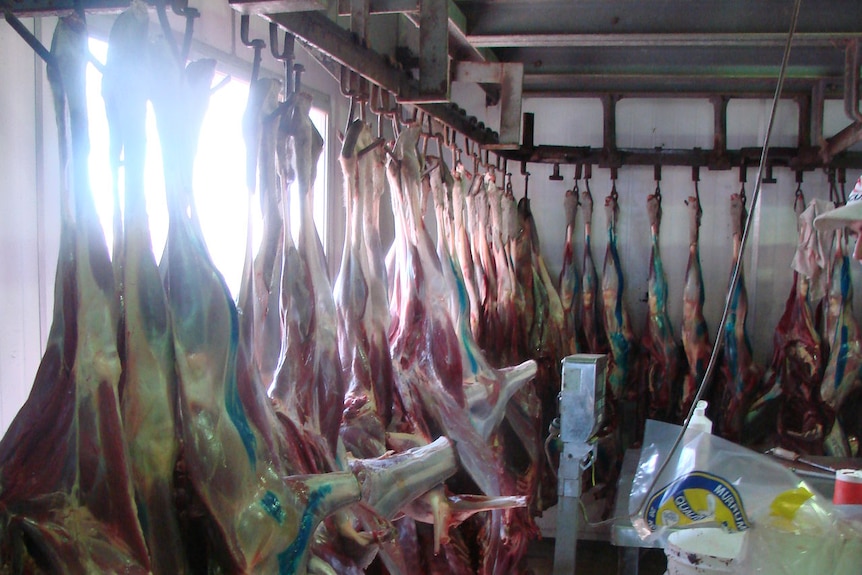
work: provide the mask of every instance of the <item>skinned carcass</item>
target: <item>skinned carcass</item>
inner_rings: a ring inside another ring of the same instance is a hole
[[[624,439],[625,443],[641,435],[645,418],[644,390],[642,385],[635,386],[633,382],[637,345],[631,326],[630,316],[624,300],[624,292],[625,284],[618,251],[616,225],[619,211],[615,188],[605,200],[608,240],[603,266],[602,279],[602,305],[604,320],[604,330],[607,336],[611,352],[608,371],[608,402],[613,409],[619,413],[618,417],[627,428],[625,434],[633,437]],[[616,417],[612,415],[610,424],[614,426]]]
[[[121,331],[123,372],[121,382],[121,403],[123,423],[138,511],[151,559],[153,573],[188,573],[190,569],[182,537],[179,516],[174,500],[176,488],[174,475],[180,448],[178,435],[177,386],[171,322],[158,268],[152,249],[144,192],[144,173],[146,142],[145,130],[148,72],[144,55],[146,51],[147,12],[145,4],[133,3],[132,8],[118,17],[112,29],[103,87],[113,133],[118,135],[111,155],[122,153],[125,178],[124,193],[124,229],[120,251],[124,265],[120,267],[122,281],[117,285],[123,301]]]
[[[680,347],[674,335],[667,308],[668,286],[661,258],[659,244],[659,234],[661,219],[661,201],[660,190],[647,197],[647,208],[650,224],[651,251],[649,264],[647,325],[642,340],[642,353],[640,358],[644,365],[643,373],[646,379],[649,398],[647,413],[649,418],[668,421],[672,418],[675,404],[678,394],[679,375],[685,370],[681,364]]]
[[[580,301],[580,312],[578,318],[578,328],[583,332],[583,338],[587,352],[599,354],[609,352],[609,347],[605,333],[602,306],[602,299],[599,295],[599,280],[592,254],[591,246],[592,228],[593,200],[589,187],[589,179],[585,190],[581,195],[580,203],[583,207],[584,228],[583,276],[580,284],[581,288]]]
[[[470,306],[470,324],[474,337],[481,332],[484,323],[483,312],[483,302],[478,284],[481,280],[474,265],[474,259],[468,227],[469,222],[467,212],[468,208],[467,199],[470,195],[470,188],[477,180],[468,178],[463,165],[458,161],[452,174],[454,180],[451,200],[453,219],[452,230],[454,247],[450,251],[460,265],[461,271]]]
[[[283,275],[285,237],[284,208],[285,199],[277,178],[276,161],[277,132],[280,119],[285,113],[277,113],[280,82],[270,78],[256,80],[250,87],[248,103],[243,119],[243,131],[247,150],[246,167],[247,185],[249,197],[245,260],[238,302],[244,336],[247,340],[263,386],[268,389],[283,358],[284,325],[281,310],[281,283]],[[256,189],[259,194],[259,206],[263,227],[258,253],[252,259],[254,198]],[[261,184],[256,187],[256,177]]]
[[[323,249],[313,219],[312,194],[317,162],[323,148],[323,141],[308,116],[312,98],[306,94],[299,94],[293,111],[290,131],[293,137],[297,182],[299,189],[301,220],[298,245],[299,265],[292,271],[295,275],[290,279],[291,297],[287,317],[286,357],[276,378],[272,395],[286,406],[287,410],[314,433],[325,439],[331,453],[335,454],[341,419],[341,410],[332,408],[343,404],[345,387],[338,354],[337,320],[334,301]],[[290,268],[285,262],[286,271]]]
[[[150,569],[149,555],[136,511],[118,396],[121,366],[117,345],[117,309],[113,272],[89,187],[88,158],[89,151],[85,83],[88,50],[86,25],[78,15],[60,18],[54,33],[48,76],[52,87],[59,136],[61,173],[65,173],[61,195],[61,239],[56,281],[54,317],[47,347],[30,395],[0,443],[0,553],[3,565],[19,572],[88,573],[147,573]],[[71,136],[71,155],[68,146],[67,129]]]
[[[712,348],[707,325],[703,312],[704,298],[704,285],[700,260],[699,235],[702,211],[698,197],[689,197],[686,202],[690,216],[689,257],[686,270],[683,299],[682,341],[688,368],[684,376],[676,412],[683,419],[690,411],[694,397],[705,374]]]
[[[375,457],[386,452],[386,425],[380,414],[386,412],[391,390],[378,390],[372,369],[370,358],[379,352],[375,350],[369,334],[375,328],[367,318],[370,296],[368,278],[371,274],[363,231],[365,201],[363,195],[372,193],[371,158],[357,158],[358,152],[371,143],[370,129],[360,120],[355,120],[347,129],[340,159],[344,176],[345,198],[347,208],[345,242],[340,268],[334,287],[334,295],[338,317],[338,340],[343,376],[346,385],[340,435],[347,450],[359,457]]]
[[[401,132],[387,170],[396,224],[395,265],[394,275],[396,283],[392,305],[394,311],[390,336],[390,345],[402,402],[416,432],[443,434],[453,441],[463,469],[483,494],[493,496],[509,493],[515,488],[503,468],[499,453],[485,442],[474,428],[465,411],[466,403],[460,350],[455,331],[447,310],[449,297],[441,264],[434,251],[433,243],[421,219],[421,207],[417,205],[421,183],[421,159],[415,150],[420,128],[411,126]],[[502,510],[490,511],[484,524],[480,571],[484,573],[509,573],[510,562],[505,546],[505,527]],[[446,556],[450,562],[456,554],[447,549]]]
[[[730,295],[731,302],[724,330],[723,362],[722,367],[724,388],[720,402],[722,415],[716,426],[718,433],[729,440],[740,441],[745,418],[761,379],[761,370],[753,360],[751,346],[746,326],[748,303],[742,267],[741,268],[735,290]],[[743,197],[739,194],[732,194],[730,200],[733,249],[731,263],[731,270],[737,263],[741,255],[742,228],[746,212]]]
[[[860,328],[853,314],[852,304],[853,292],[850,274],[850,261],[847,248],[846,232],[840,228],[835,234],[835,248],[827,296],[827,315],[835,319],[826,335],[830,338],[828,358],[820,388],[820,399],[837,415],[833,429],[828,435],[823,449],[828,455],[848,457],[854,455],[847,441],[844,427],[856,425],[857,413],[853,409],[853,402],[848,400],[859,395],[862,385],[860,370],[862,366],[862,348]]]
[[[566,350],[564,343],[564,321],[562,304],[541,256],[538,233],[531,211],[529,198],[525,197],[518,201],[517,212],[519,225],[514,250],[514,265],[520,291],[524,294],[523,305],[519,310],[523,315],[522,326],[528,330],[525,334],[527,355],[538,363],[538,371],[533,387],[539,403],[539,435],[545,436],[558,409],[557,397],[560,389],[560,362]],[[534,505],[541,511],[556,502],[556,483],[550,470],[551,463],[544,458],[540,460],[539,491]],[[530,403],[529,398],[523,398],[525,407]]]
[[[189,70],[181,75],[171,61],[161,69],[162,82],[153,100],[163,146],[170,221],[169,235],[162,267],[172,321],[181,418],[182,464],[207,532],[207,561],[233,572],[269,571],[304,573],[310,540],[316,525],[335,510],[359,499],[359,484],[351,472],[287,477],[291,472],[278,449],[287,442],[274,440],[280,430],[259,382],[255,381],[253,363],[239,337],[239,317],[229,291],[206,250],[193,205],[190,182],[199,121],[208,98],[214,62],[191,63]]]
[[[452,178],[444,184],[444,178],[449,172],[442,159],[429,157],[428,161],[436,165],[429,173],[430,185],[436,208],[438,236],[436,251],[449,295],[449,311],[460,348],[463,370],[463,379],[466,401],[472,423],[485,441],[497,430],[504,416],[509,401],[518,390],[534,377],[537,369],[535,360],[528,360],[517,366],[497,370],[491,367],[471,333],[469,302],[457,257],[450,252],[445,240],[446,230],[452,228],[452,221],[447,217]],[[488,186],[496,189],[493,180],[488,179]]]
[[[581,290],[580,281],[581,277],[575,262],[574,247],[573,242],[579,198],[579,191],[576,183],[574,189],[566,191],[564,201],[564,208],[566,216],[566,234],[563,255],[563,262],[558,281],[558,288],[564,315],[566,328],[565,333],[569,340],[567,353],[576,353],[578,349],[577,327],[579,317],[581,313],[580,304]]]

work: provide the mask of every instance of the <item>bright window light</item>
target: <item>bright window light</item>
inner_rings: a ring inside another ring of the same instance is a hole
[[[245,181],[245,147],[242,135],[242,118],[248,98],[248,83],[234,79],[213,94],[202,125],[198,150],[195,161],[193,187],[196,207],[210,254],[234,296],[238,296],[244,260],[248,210],[249,205]],[[113,240],[113,199],[111,169],[109,159],[109,135],[101,89],[101,76],[93,66],[88,66],[87,90],[91,147],[89,162],[92,191],[109,248]],[[147,209],[154,253],[158,262],[164,249],[168,227],[168,220],[161,152],[154,114],[148,103],[145,181]],[[325,247],[328,150],[325,146],[318,164],[314,193],[314,220]],[[318,108],[311,108],[311,119],[322,135],[327,136],[328,113]],[[254,198],[252,205],[255,235],[253,249],[255,253],[260,240],[261,221],[258,198]],[[106,61],[107,43],[90,38],[90,51],[102,62]],[[296,239],[299,227],[298,207],[291,212],[291,229]],[[291,206],[299,206],[296,185],[291,188]],[[224,74],[216,73],[214,84],[224,79]],[[122,166],[120,176],[122,198]]]

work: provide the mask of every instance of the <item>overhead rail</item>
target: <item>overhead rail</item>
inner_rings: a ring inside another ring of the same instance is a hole
[[[483,48],[495,34],[509,37],[504,52],[510,60],[513,50],[530,50],[532,45],[567,42],[575,47],[602,48],[603,53],[634,43],[649,48],[702,45],[747,49],[746,44],[757,44],[766,50],[780,32],[769,27],[768,14],[784,5],[776,0],[752,4],[746,0],[729,0],[721,9],[711,2],[695,2],[701,8],[658,20],[650,15],[661,0],[608,2],[583,0],[577,14],[564,11],[554,18],[540,18],[536,13],[550,10],[561,2],[455,2],[451,0],[242,0],[229,0],[229,5],[242,14],[257,13],[309,49],[336,79],[341,79],[345,69],[370,86],[375,86],[486,150],[498,151],[501,157],[522,163],[587,164],[616,168],[625,165],[681,165],[721,170],[753,164],[759,149],[727,150],[727,104],[731,98],[758,96],[758,86],[772,83],[770,69],[745,70],[743,77],[729,77],[715,65],[687,78],[660,72],[647,76],[634,72],[589,73],[589,68],[569,73],[556,61],[495,61],[494,53]],[[799,135],[797,147],[774,149],[768,165],[803,171],[821,167],[862,168],[862,153],[847,150],[862,140],[862,114],[859,109],[859,45],[861,13],[852,9],[840,18],[824,18],[823,11],[803,6],[796,42],[842,52],[843,76],[825,75],[814,61],[789,71],[784,92],[799,105]],[[707,97],[714,105],[714,139],[712,149],[621,149],[616,146],[616,103],[621,97]],[[535,145],[530,122],[522,128],[521,103],[523,97],[558,94],[568,97],[593,96],[602,100],[604,131],[602,148]],[[390,58],[373,50],[365,39],[371,15],[400,13],[419,27],[418,75],[394,64]],[[116,12],[129,5],[128,0],[0,0],[5,13],[14,15],[63,14],[79,7],[89,12]],[[450,82],[474,82],[500,103],[500,130],[496,133],[450,101]],[[826,97],[843,97],[850,124],[831,138],[823,137],[823,110]],[[829,8],[859,8],[855,0],[826,0]],[[731,22],[730,16],[744,8],[751,13],[750,23]],[[348,30],[330,18],[334,13],[351,16]],[[630,83],[631,90],[612,91],[599,88]],[[188,7],[184,0],[177,0],[172,6],[175,12]],[[578,93],[568,91],[572,82],[580,83]],[[742,26],[738,34],[726,32],[730,26]],[[613,16],[623,8],[632,9],[623,16]],[[694,56],[691,66],[706,65]],[[667,92],[670,79],[676,88]]]

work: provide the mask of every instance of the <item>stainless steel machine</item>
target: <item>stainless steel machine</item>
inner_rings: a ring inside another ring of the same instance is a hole
[[[581,479],[584,471],[591,463],[594,454],[595,444],[592,440],[602,426],[604,419],[605,386],[607,366],[606,355],[586,354],[575,354],[562,359],[562,380],[559,398],[559,440],[561,444],[558,474],[558,497],[556,534],[553,575],[572,575],[575,571],[575,562],[579,523],[582,514],[579,501],[582,492]]]

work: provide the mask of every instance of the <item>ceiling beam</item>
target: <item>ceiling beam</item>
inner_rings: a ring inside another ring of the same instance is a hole
[[[523,90],[525,97],[591,97],[605,93],[612,93],[642,97],[708,97],[712,95],[728,95],[734,97],[761,98],[770,99],[774,94],[775,78],[737,78],[716,76],[638,75],[605,75],[599,74],[571,75],[549,74],[531,74],[524,77]],[[782,92],[788,97],[810,93],[814,86],[820,83],[820,79],[809,79],[787,78]],[[843,91],[840,77],[823,79],[824,95],[830,99],[841,99]]]
[[[601,47],[632,48],[649,47],[672,48],[710,47],[781,48],[786,44],[787,33],[763,32],[761,33],[710,33],[706,34],[678,33],[636,33],[614,34],[588,33],[545,33],[533,34],[523,33],[467,35],[466,39],[476,48],[524,48],[528,47],[563,48]],[[836,42],[862,37],[862,28],[860,31],[843,33],[837,36],[833,33],[823,32],[799,33],[794,35],[793,47],[834,47]]]
[[[466,16],[469,36],[482,36],[558,34],[587,34],[610,35],[639,34],[697,34],[707,36],[715,34],[786,34],[791,21],[792,3],[785,0],[684,0],[570,0],[551,2],[460,2],[459,6]],[[827,34],[840,38],[859,33],[862,28],[862,11],[857,0],[818,0],[818,2],[802,2],[796,33],[803,36],[810,33]]]

